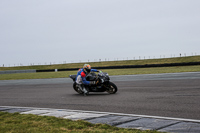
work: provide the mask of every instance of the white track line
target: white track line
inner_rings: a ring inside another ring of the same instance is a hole
[[[200,120],[192,119],[177,118],[169,117],[155,116],[145,115],[129,114],[121,113],[105,112],[91,111],[79,110],[63,109],[46,108],[44,108],[30,107],[26,107],[10,106],[0,106],[0,107],[11,108],[25,108],[34,109],[38,109],[45,110],[43,109],[50,110],[60,110],[64,111],[77,112],[89,113],[102,114],[114,115],[127,116],[141,117],[148,118],[160,119],[173,120],[179,121],[190,122],[200,123]]]

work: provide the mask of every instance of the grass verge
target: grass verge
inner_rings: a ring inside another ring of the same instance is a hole
[[[110,76],[111,75],[126,75],[143,74],[149,74],[166,73],[170,73],[187,72],[196,72],[200,71],[200,65],[196,65],[194,66],[187,66],[169,67],[163,67],[145,68],[140,68],[122,69],[104,69],[103,72],[108,72]],[[68,75],[72,75],[77,73],[77,71],[65,71],[61,72],[50,72],[32,73],[25,73],[7,74],[1,74],[0,76],[0,80],[8,80],[25,79],[37,79],[54,78],[65,78],[70,76]]]
[[[58,69],[75,68],[79,68],[83,67],[83,64],[88,63],[93,67],[98,67],[111,66],[115,66],[132,65],[137,65],[154,64],[158,64],[175,63],[181,63],[196,62],[200,62],[200,56],[190,56],[186,57],[180,57],[172,58],[154,59],[136,60],[132,60],[116,61],[92,62],[73,63],[65,64],[47,65],[40,65],[26,66],[8,67],[0,67],[0,71],[11,70],[21,70],[34,69],[38,70],[49,69]]]
[[[67,119],[53,117],[45,116],[39,116],[30,114],[26,115],[17,113],[14,113],[0,112],[0,132],[5,133],[13,133],[11,132],[18,133],[25,133],[29,132],[34,133],[42,133],[46,132],[51,133],[73,132],[78,132],[83,133],[83,132],[108,133],[154,133],[158,133],[158,131],[148,131],[150,130],[144,131],[132,129],[127,129],[114,127],[106,124],[92,124],[88,122],[82,120],[74,121]]]

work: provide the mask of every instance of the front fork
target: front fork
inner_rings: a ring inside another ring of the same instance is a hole
[[[106,82],[102,85],[108,90],[111,88],[109,82],[109,81]]]

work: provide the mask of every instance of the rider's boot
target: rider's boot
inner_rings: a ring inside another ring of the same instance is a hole
[[[87,96],[89,92],[87,90],[84,86],[83,88],[84,96]]]

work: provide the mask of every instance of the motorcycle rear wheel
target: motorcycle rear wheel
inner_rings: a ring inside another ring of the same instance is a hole
[[[75,90],[77,93],[82,94],[83,94],[83,92],[77,85],[75,81],[73,84],[74,91]]]
[[[113,83],[111,82],[110,81],[108,87],[107,85],[107,90],[106,91],[110,94],[115,94],[118,90],[117,86]]]

